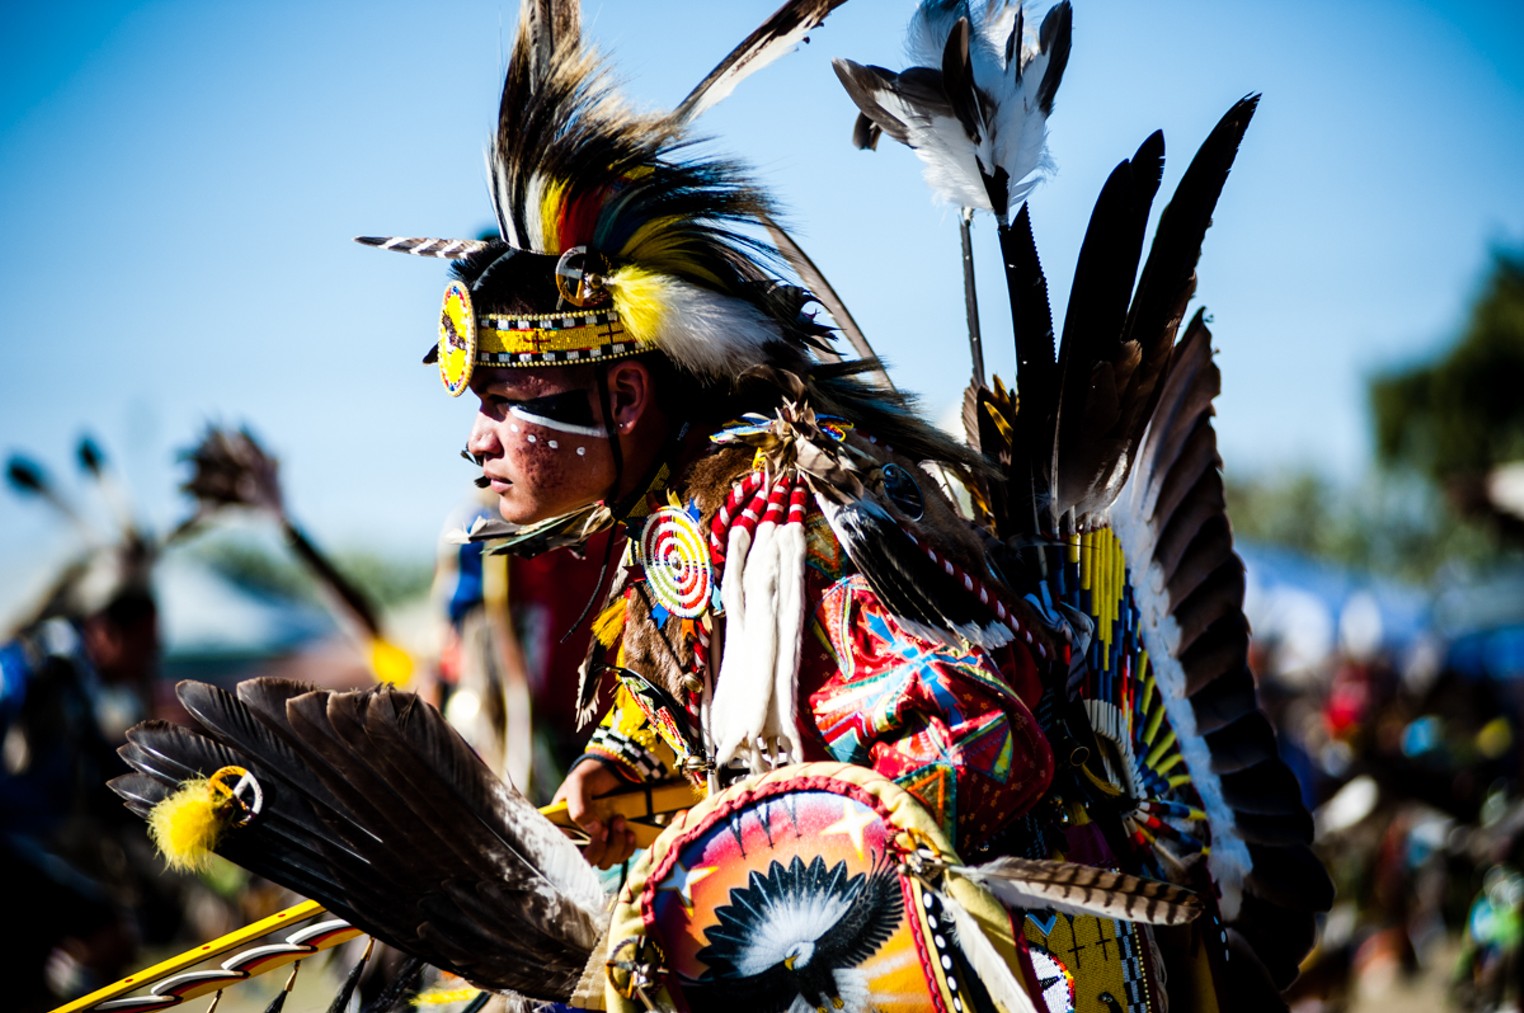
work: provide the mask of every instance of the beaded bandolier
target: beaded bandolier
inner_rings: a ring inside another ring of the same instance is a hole
[[[1030,34],[1017,4],[926,0],[912,25],[914,67],[902,73],[838,60],[837,72],[862,112],[855,138],[871,147],[885,134],[914,148],[943,196],[996,218],[1012,302],[1020,397],[975,365],[964,444],[934,429],[864,360],[840,361],[811,305],[841,303],[773,219],[770,203],[733,164],[692,154],[690,120],[818,24],[843,0],[786,3],[670,115],[635,116],[620,103],[580,37],[576,3],[526,0],[490,159],[497,239],[367,238],[369,245],[454,261],[431,361],[452,395],[468,390],[475,371],[575,366],[592,370],[603,418],[527,401],[511,409],[566,444],[613,438],[604,370],[628,356],[657,364],[675,418],[669,444],[632,489],[523,527],[486,521],[467,534],[498,551],[533,553],[615,529],[623,550],[605,569],[577,698],[588,720],[607,704],[584,760],[611,765],[646,802],[684,781],[678,800],[643,824],[644,851],[607,912],[601,886],[570,843],[512,789],[489,777],[429,708],[392,689],[345,695],[269,681],[181,690],[204,734],[154,725],[137,730],[128,758],[141,772],[116,784],[137,811],[157,813],[190,778],[236,766],[265,788],[257,807],[237,791],[215,803],[228,825],[215,850],[316,899],[381,939],[482,987],[586,1007],[826,1009],[1198,1009],[1276,1006],[1331,899],[1294,781],[1278,759],[1247,668],[1242,573],[1225,519],[1210,415],[1218,381],[1200,312],[1178,341],[1204,233],[1256,100],[1235,104],[1191,163],[1137,275],[1164,150],[1156,134],[1110,176],[1091,221],[1061,337],[1056,339],[1027,207],[1070,42],[1070,6],[1057,4]],[[784,281],[791,269],[819,292]]]

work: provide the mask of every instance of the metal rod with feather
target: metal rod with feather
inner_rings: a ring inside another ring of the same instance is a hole
[[[959,222],[965,304],[972,365],[972,376],[975,383],[982,387],[986,382],[985,366],[978,308],[971,230],[973,208],[965,207],[961,209]]]

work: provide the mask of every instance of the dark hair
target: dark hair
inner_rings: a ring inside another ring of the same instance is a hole
[[[157,611],[156,601],[151,591],[145,587],[130,586],[117,594],[97,615],[113,628],[124,630],[153,619]]]
[[[517,250],[500,240],[490,241],[486,248],[453,265],[452,276],[471,287],[473,301],[510,313],[541,313],[553,311],[561,299],[555,283],[556,257]]]

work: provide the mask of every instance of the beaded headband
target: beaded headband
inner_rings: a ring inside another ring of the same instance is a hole
[[[633,356],[656,348],[628,335],[618,315],[610,308],[537,314],[506,313],[473,309],[469,288],[458,280],[447,285],[440,316],[438,344],[425,361],[436,361],[446,390],[454,397],[465,392],[476,367],[509,368],[595,363]]]

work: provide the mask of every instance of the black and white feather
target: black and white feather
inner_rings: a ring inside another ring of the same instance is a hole
[[[684,122],[692,120],[727,97],[742,80],[773,62],[802,42],[807,42],[809,33],[821,25],[829,14],[847,0],[788,0],[744,40],[694,88],[675,110],[674,117]]]
[[[958,205],[991,211],[1004,224],[1047,166],[1046,123],[1070,53],[1072,15],[1068,1],[1056,5],[1046,15],[1035,39],[1027,39],[1022,5],[1008,2],[971,3],[967,0],[924,0],[910,23],[907,47],[914,65],[900,73],[839,58],[834,62],[838,77],[861,111],[853,136],[859,147],[874,148],[882,133],[912,148],[924,163],[926,178],[937,195]]]
[[[484,241],[425,237],[385,237],[361,236],[355,238],[355,242],[380,249],[419,256],[450,260],[462,260],[487,248],[488,244]]]
[[[1313,830],[1297,781],[1280,757],[1273,730],[1259,706],[1248,659],[1250,630],[1243,614],[1244,569],[1233,547],[1211,417],[1221,379],[1211,355],[1210,336],[1198,313],[1175,351],[1134,469],[1110,513],[1118,537],[1133,567],[1134,595],[1140,610],[1140,630],[1167,715],[1213,834],[1207,858],[1230,953],[1241,965],[1239,984],[1252,982],[1251,967],[1279,989],[1290,985],[1314,940],[1316,916],[1334,902],[1331,882],[1311,847]]]
[[[1011,643],[1016,636],[990,603],[983,602],[952,575],[932,561],[907,531],[885,509],[866,497],[839,503],[822,494],[816,499],[846,553],[900,625],[922,638],[937,643],[959,639],[990,650]]]

